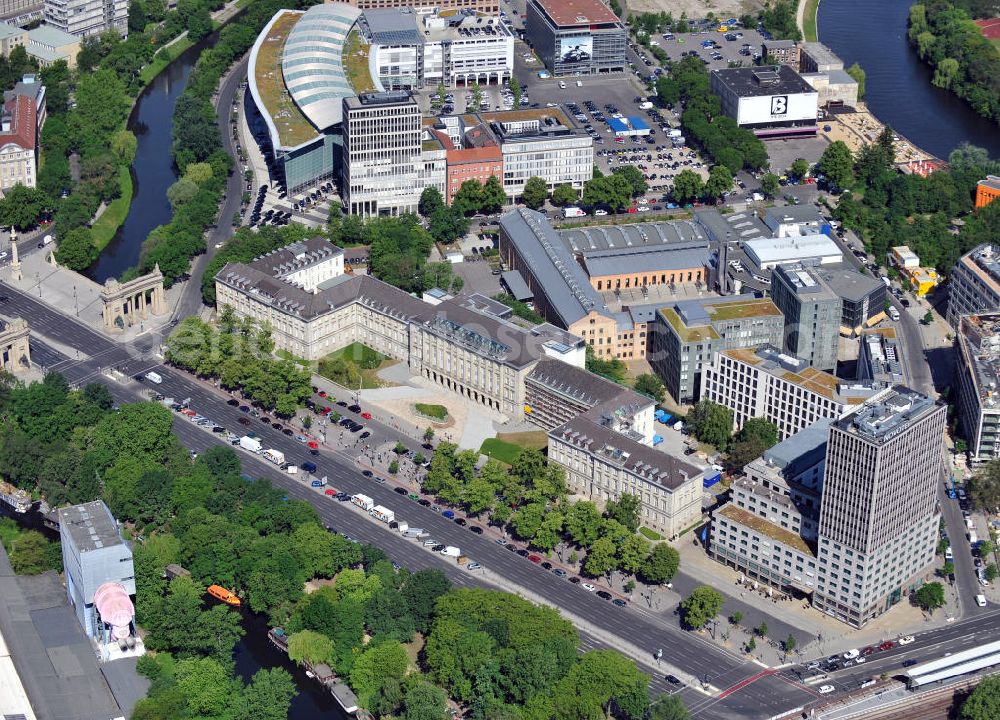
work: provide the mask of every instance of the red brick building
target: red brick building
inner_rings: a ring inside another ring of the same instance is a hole
[[[503,178],[502,152],[499,144],[487,128],[481,125],[475,125],[461,134],[462,145],[458,146],[446,133],[438,129],[432,130],[445,147],[447,160],[446,201],[449,205],[463,183],[469,180],[476,180],[484,184],[492,175],[502,182]]]

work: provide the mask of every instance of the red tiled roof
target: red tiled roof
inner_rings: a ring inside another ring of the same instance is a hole
[[[36,146],[36,111],[35,102],[32,98],[21,95],[17,95],[6,102],[3,107],[11,116],[11,126],[9,131],[0,131],[0,147],[9,143],[13,143],[24,149],[34,150]]]
[[[499,162],[502,160],[502,153],[500,147],[495,146],[469,148],[449,150],[447,153],[447,163],[451,165],[475,163],[488,162],[492,161]]]
[[[614,23],[619,22],[619,18],[608,7],[598,0],[537,0],[539,4],[556,25],[560,27]]]

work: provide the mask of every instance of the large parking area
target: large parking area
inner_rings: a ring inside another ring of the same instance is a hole
[[[672,61],[686,55],[693,55],[701,58],[709,70],[727,68],[732,63],[748,66],[753,65],[753,56],[760,53],[764,39],[756,29],[737,29],[731,32],[723,33],[715,29],[691,33],[675,34],[669,33],[652,37],[651,42],[666,52]],[[648,56],[650,60],[655,62],[654,58]]]

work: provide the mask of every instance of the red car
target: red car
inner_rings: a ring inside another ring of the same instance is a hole
[[[315,441],[308,441],[307,446],[311,449],[318,449],[318,443]]]
[[[371,413],[366,411],[361,413],[361,417],[364,419],[369,420],[373,419]]]
[[[331,488],[327,488],[325,491],[325,495],[330,496],[335,496],[337,492],[335,489]]]
[[[894,643],[888,640],[881,643],[878,647],[879,651],[884,651],[894,648]]]
[[[325,398],[327,397],[327,393],[325,391],[321,390],[317,393],[319,396],[320,397]]]
[[[864,656],[869,656],[876,652],[876,647],[872,646],[866,646],[860,653]]]
[[[529,555],[528,557],[529,561],[534,562],[532,563],[538,564],[541,562],[541,558],[537,555]]]

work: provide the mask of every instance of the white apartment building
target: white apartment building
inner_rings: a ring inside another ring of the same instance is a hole
[[[101,34],[107,30],[117,30],[124,38],[128,32],[128,18],[129,0],[44,0],[44,17],[46,23],[62,31],[78,37],[84,37]]]
[[[821,419],[840,418],[863,403],[876,392],[869,385],[844,383],[835,376],[812,367],[803,359],[783,353],[774,346],[764,345],[757,349],[730,349],[714,354],[711,363],[703,367],[700,397],[732,409],[734,430],[739,430],[748,419],[762,417],[777,425],[782,441]]]
[[[342,189],[345,207],[352,213],[364,216],[395,215],[416,212],[420,196],[426,187],[435,187],[445,195],[447,173],[446,150],[433,135],[422,127],[420,109],[413,97],[407,91],[392,91],[348,97],[343,100],[343,176]]]
[[[0,197],[11,188],[19,184],[31,188],[36,187],[37,177],[37,133],[35,101],[28,95],[15,95],[4,102],[0,119]]]
[[[360,23],[364,35],[370,44],[370,63],[373,77],[377,77],[385,90],[458,85],[467,87],[473,84],[501,84],[513,75],[514,37],[498,17],[483,17],[464,11],[447,16],[421,14],[410,8],[366,10]]]

